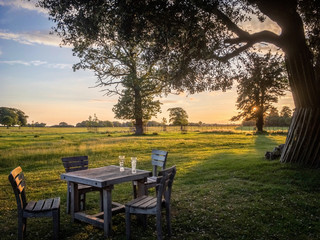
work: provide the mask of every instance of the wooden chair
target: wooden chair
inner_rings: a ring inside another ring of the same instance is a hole
[[[64,166],[66,172],[70,172],[89,169],[88,168],[89,161],[88,160],[88,156],[78,156],[74,157],[66,157],[62,158],[62,162]],[[86,185],[80,184],[78,184],[79,201],[79,208],[81,211],[86,209],[85,208],[86,194],[88,192],[96,191],[100,191],[100,210],[103,211],[103,205],[101,200],[102,198],[102,193],[101,189]],[[71,190],[69,182],[67,184],[67,212],[69,215],[70,211],[71,195]]]
[[[157,150],[152,150],[151,160],[152,168],[152,176],[147,178],[147,180],[145,183],[146,192],[149,188],[151,188],[156,187],[156,183],[158,174],[158,167],[162,168],[161,169],[161,170],[165,169],[168,153],[167,151]],[[133,188],[134,198],[136,198],[137,197],[136,186],[134,182]]]
[[[18,239],[23,239],[26,234],[27,218],[44,217],[53,217],[53,239],[59,239],[60,214],[60,197],[36,201],[32,201],[28,202],[27,201],[25,190],[25,182],[24,175],[20,166],[11,171],[8,177],[13,189],[16,199],[17,203],[18,215]]]
[[[156,186],[157,191],[156,192],[156,197],[144,195],[140,197],[134,199],[125,205],[126,219],[126,235],[127,239],[130,239],[131,214],[156,215],[157,239],[162,239],[161,216],[161,211],[163,207],[163,196],[165,199],[166,219],[167,221],[168,235],[171,236],[171,210],[170,203],[172,186],[173,182],[176,172],[176,167],[174,166],[159,172],[160,177],[157,177]]]

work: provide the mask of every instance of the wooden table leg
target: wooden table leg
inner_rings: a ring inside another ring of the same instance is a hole
[[[147,181],[147,178],[143,178],[145,179],[139,180],[137,182],[137,188],[138,186],[137,193],[137,197],[145,195],[148,195],[148,192],[146,187],[144,183]]]
[[[70,207],[71,221],[74,222],[74,213],[79,211],[79,207],[78,190],[78,184],[73,182],[70,182],[71,194],[70,194],[71,196]]]
[[[111,194],[113,187],[114,186],[108,186],[110,187],[103,188],[103,200],[104,218],[104,236],[107,237],[111,235],[112,225],[112,199]]]
[[[137,185],[138,189],[137,190],[137,197],[143,196],[144,195],[148,195],[148,190],[145,185],[144,183],[147,181],[147,178],[143,178],[145,179],[139,180],[137,181]],[[137,214],[137,218],[139,223],[140,223],[145,227],[146,227],[147,219],[147,215]]]

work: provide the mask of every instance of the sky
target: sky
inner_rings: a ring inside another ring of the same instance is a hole
[[[72,54],[72,47],[60,46],[61,40],[58,36],[48,34],[54,25],[48,18],[47,12],[40,8],[36,8],[32,2],[17,0],[0,0],[0,107],[11,107],[21,109],[28,117],[28,123],[35,122],[43,122],[48,126],[66,122],[73,125],[87,119],[95,114],[99,120],[121,121],[114,118],[113,107],[117,102],[117,96],[109,97],[104,95],[101,88],[95,88],[96,79],[93,72],[81,70],[74,72],[71,67],[80,60]],[[188,114],[190,122],[196,122],[226,124],[231,123],[230,118],[237,114],[236,103],[236,86],[225,92],[218,91],[193,94],[183,93],[179,95],[171,95],[161,98],[162,106],[162,112],[152,119],[160,122],[163,117],[169,119],[167,108],[182,107]],[[245,26],[250,31],[257,31],[265,28],[272,29],[276,32],[280,30],[268,20],[264,26],[251,23]],[[291,92],[281,98],[276,106],[280,110],[284,106],[294,107]]]

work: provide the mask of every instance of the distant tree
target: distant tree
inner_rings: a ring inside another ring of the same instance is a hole
[[[0,108],[0,124],[6,125],[8,128],[8,125],[3,123],[3,121],[7,121],[8,123],[8,119],[7,116],[11,118],[10,123],[11,121],[10,126],[18,125],[20,126],[24,126],[27,124],[27,120],[28,116],[26,116],[24,112],[20,110],[15,108],[1,107]]]
[[[269,110],[269,112],[265,119],[265,125],[268,126],[280,126],[280,118],[278,109],[274,107],[271,107]]]
[[[164,116],[162,119],[163,132],[164,131],[168,130],[167,129],[167,120]]]
[[[161,123],[160,123],[156,121],[148,121],[147,126],[150,127],[161,126]]]
[[[57,125],[50,126],[53,127],[75,127],[73,125],[69,125],[69,124],[65,122],[61,122]]]
[[[238,92],[237,104],[237,108],[242,111],[231,119],[233,121],[237,121],[241,119],[248,120],[255,119],[258,133],[263,131],[264,119],[266,112],[272,107],[272,103],[276,103],[279,96],[283,96],[288,88],[288,81],[282,61],[282,57],[278,55],[272,55],[270,52],[264,56],[260,56],[255,53],[247,54],[248,60],[244,66],[244,71],[241,72],[238,79],[237,94]]]
[[[177,108],[170,108],[168,109],[169,113],[169,120],[173,125],[180,126],[182,131],[183,127],[188,125],[188,117],[187,113],[184,109],[180,107],[175,107]]]
[[[282,110],[280,112],[280,116],[282,117],[291,118],[292,116],[292,110],[287,106],[283,106]]]
[[[5,127],[6,125],[8,130],[10,126],[14,125],[13,122],[14,124],[14,120],[11,116],[5,115],[7,116],[4,116],[2,120],[2,123]]]
[[[292,118],[292,110],[287,106],[283,106],[282,110],[280,112],[281,122],[281,126],[290,126],[290,125]]]
[[[114,127],[121,127],[122,126],[120,122],[118,121],[114,121],[112,122]]]

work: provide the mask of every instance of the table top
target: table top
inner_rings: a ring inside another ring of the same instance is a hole
[[[90,169],[71,172],[61,174],[61,179],[64,180],[80,184],[84,184],[92,186],[101,188],[124,182],[140,180],[141,179],[151,176],[152,173],[149,171],[141,170],[137,169],[136,173],[132,173],[131,168],[124,168],[124,171],[120,172],[120,167],[113,165],[97,168],[90,168]]]

